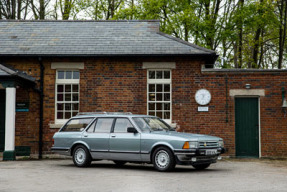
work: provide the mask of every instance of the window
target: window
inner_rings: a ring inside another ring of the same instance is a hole
[[[73,119],[68,122],[61,130],[61,132],[79,132],[84,130],[84,128],[86,128],[92,120],[94,118],[86,118],[84,119]]]
[[[110,132],[114,119],[115,118],[98,118],[96,124],[94,132],[95,130],[95,132],[108,133]]]
[[[148,73],[148,100],[147,98],[148,104],[148,115],[152,115],[156,116],[165,120],[166,122],[171,123],[171,70],[149,70]]]
[[[58,70],[56,74],[56,108],[55,112],[56,120],[57,121],[64,121],[76,115],[79,111],[79,80],[80,76],[79,71],[75,70]]]
[[[133,126],[128,119],[124,118],[117,118],[114,129],[114,133],[127,133],[127,128],[129,127],[133,127]]]

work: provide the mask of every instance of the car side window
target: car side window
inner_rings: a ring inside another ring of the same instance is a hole
[[[95,126],[97,121],[95,120],[90,126],[87,130],[86,132],[91,133],[95,132],[94,131]]]
[[[104,133],[109,133],[113,124],[114,118],[98,118],[96,122],[95,131],[93,132]]]
[[[61,130],[61,132],[79,132],[83,131],[92,120],[94,118],[82,118],[80,119],[73,119],[68,122]]]
[[[130,123],[129,119],[125,118],[117,118],[116,121],[114,128],[114,133],[127,133],[127,129],[128,127],[132,127],[134,126]]]

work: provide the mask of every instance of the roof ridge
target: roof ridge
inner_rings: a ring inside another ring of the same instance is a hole
[[[198,49],[212,54],[216,54],[217,53],[213,50],[202,47],[191,43],[178,38],[172,36],[165,33],[159,31],[158,33],[157,31],[158,34],[163,36],[165,37],[181,43],[192,47]]]

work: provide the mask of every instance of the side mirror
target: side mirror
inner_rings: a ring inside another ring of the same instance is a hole
[[[127,130],[128,133],[138,133],[138,131],[133,127],[128,127]]]

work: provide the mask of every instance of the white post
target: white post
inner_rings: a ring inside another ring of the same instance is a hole
[[[7,87],[6,90],[6,108],[5,127],[5,149],[3,155],[3,160],[15,160],[15,126],[16,104],[16,88],[12,87]]]

